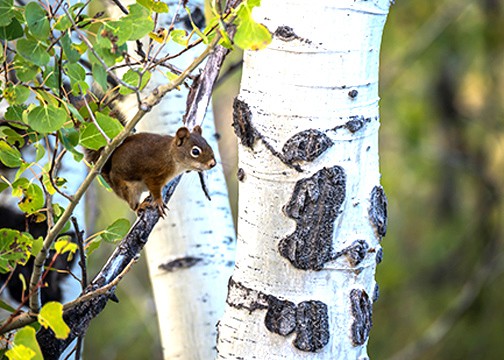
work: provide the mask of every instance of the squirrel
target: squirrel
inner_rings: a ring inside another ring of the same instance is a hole
[[[113,152],[102,168],[101,173],[103,178],[117,195],[128,203],[131,209],[137,213],[149,206],[155,206],[160,216],[164,217],[166,206],[163,201],[161,192],[164,185],[181,173],[193,170],[201,172],[213,168],[216,164],[213,151],[202,135],[202,130],[201,126],[195,126],[191,133],[187,127],[179,128],[174,136],[143,132],[129,135]],[[111,109],[109,116],[115,117],[124,125],[126,121],[124,114],[120,111],[118,105],[119,101],[115,98],[109,99],[107,104],[101,104],[108,98],[97,89],[89,97],[72,99],[77,108],[84,106],[85,102],[99,102],[98,107],[107,107]],[[101,150],[85,149],[85,160],[91,164],[95,163],[101,154]],[[152,203],[144,202],[140,205],[140,195],[147,190],[151,193]]]
[[[202,135],[202,128],[196,125],[191,133],[186,127],[179,128],[174,136],[143,132],[130,135],[124,141],[111,155],[101,170],[101,175],[117,195],[128,203],[131,209],[138,213],[148,206],[155,206],[160,216],[164,217],[166,206],[163,201],[161,192],[164,185],[181,173],[192,170],[199,171],[209,170],[216,165],[213,150]],[[94,163],[102,151],[88,150],[85,153],[87,162]],[[147,190],[151,193],[152,203],[144,202],[140,204],[140,195]]]

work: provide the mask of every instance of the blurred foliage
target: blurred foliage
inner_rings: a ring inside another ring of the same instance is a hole
[[[377,268],[377,279],[380,285],[381,297],[374,307],[374,327],[370,337],[369,353],[372,358],[388,359],[410,343],[420,346],[403,358],[412,359],[496,359],[504,357],[499,335],[504,312],[499,301],[504,295],[502,272],[502,212],[501,195],[504,185],[501,174],[504,167],[503,146],[504,29],[504,0],[467,1],[449,0],[434,2],[401,0],[391,7],[383,38],[381,68],[381,108],[382,128],[380,136],[382,182],[389,199],[389,232],[383,242],[384,262]],[[441,327],[432,330],[431,325],[439,318]],[[440,328],[447,331],[446,337],[438,336]]]

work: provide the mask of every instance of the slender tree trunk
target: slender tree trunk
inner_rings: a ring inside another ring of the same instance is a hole
[[[184,175],[170,203],[166,219],[158,222],[146,246],[148,264],[158,316],[164,359],[199,359],[203,360],[215,358],[216,325],[224,310],[226,287],[234,263],[235,231],[230,209],[226,185],[218,152],[218,138],[211,109],[208,110],[203,127],[203,134],[215,152],[218,166],[208,173],[207,180],[211,201],[207,201],[196,172]],[[187,90],[183,88],[166,95],[161,104],[143,119],[138,127],[138,131],[145,131],[174,134],[179,127],[183,126],[182,119],[186,108]],[[178,59],[179,68],[185,68],[204,47],[200,46]],[[197,11],[203,13],[204,1],[193,1],[189,5],[194,16]],[[152,88],[159,82],[166,82],[165,76],[154,73]],[[169,8],[175,10],[179,1],[175,1]],[[169,49],[169,53],[180,51],[180,46],[176,49]],[[169,22],[160,25],[169,29]],[[182,9],[181,16],[186,13]]]
[[[386,197],[381,187],[378,159],[378,65],[381,36],[390,4],[389,0],[321,2],[315,4],[300,0],[263,0],[254,17],[265,24],[274,35],[273,41],[264,51],[246,52],[240,94],[234,105],[234,126],[240,141],[239,150],[239,205],[237,254],[235,271],[229,283],[226,312],[219,325],[218,359],[367,359],[367,342],[372,323],[372,303],[379,297],[374,275],[382,253],[380,242],[386,231]]]

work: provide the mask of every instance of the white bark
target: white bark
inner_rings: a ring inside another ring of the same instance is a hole
[[[149,269],[159,321],[164,359],[210,359],[215,357],[216,325],[224,310],[226,287],[234,264],[235,232],[230,210],[226,185],[218,152],[217,138],[211,108],[208,109],[203,127],[203,135],[214,150],[218,165],[207,173],[208,188],[212,200],[208,202],[202,190],[196,172],[184,175],[173,197],[168,205],[170,209],[165,220],[160,220],[150,237],[146,247]],[[174,134],[182,124],[182,118],[186,107],[187,89],[170,92],[140,123],[137,130]],[[177,60],[177,65],[183,69],[204,49],[201,45]],[[167,82],[164,76],[154,73],[151,88],[162,82]],[[194,1],[189,6],[203,8],[203,1]],[[172,12],[176,8],[178,1],[169,5]],[[174,46],[178,49],[168,49],[173,53],[180,50],[181,46]],[[169,22],[160,25],[169,28]],[[166,269],[172,267],[172,272]]]
[[[253,16],[274,34],[273,41],[265,50],[245,53],[244,65],[239,100],[235,105],[235,120],[241,129],[249,130],[252,146],[239,145],[239,164],[244,176],[239,189],[238,241],[235,271],[230,286],[225,315],[219,324],[218,359],[367,359],[366,346],[370,327],[371,303],[378,293],[374,276],[377,262],[381,259],[380,240],[386,229],[386,200],[379,184],[378,145],[379,114],[378,109],[378,66],[381,37],[389,6],[389,0],[359,1],[352,0],[309,2],[301,0],[264,0]],[[297,172],[291,165],[298,165],[305,171]],[[275,156],[266,143],[278,152]],[[307,161],[293,161],[304,156]]]

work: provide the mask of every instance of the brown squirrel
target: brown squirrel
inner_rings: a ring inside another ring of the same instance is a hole
[[[191,133],[186,127],[179,128],[174,136],[149,133],[139,133],[128,136],[125,140],[112,154],[103,167],[101,173],[103,177],[117,195],[129,203],[130,208],[137,212],[150,205],[156,206],[160,215],[164,216],[166,206],[163,201],[161,191],[165,184],[181,173],[193,170],[200,171],[212,169],[216,164],[212,148],[202,136],[202,130],[200,126],[196,126]],[[152,196],[152,203],[139,203],[142,192],[148,190]],[[92,163],[98,158],[100,152],[92,151],[86,151],[86,159]]]

